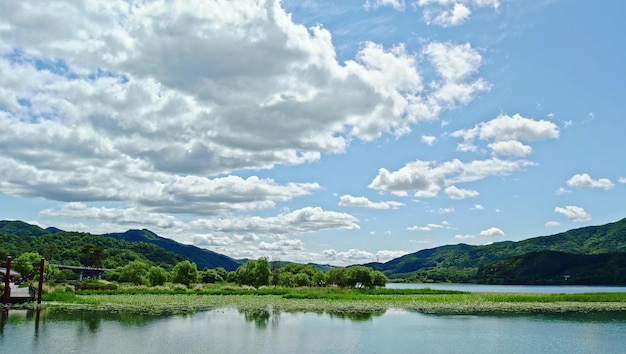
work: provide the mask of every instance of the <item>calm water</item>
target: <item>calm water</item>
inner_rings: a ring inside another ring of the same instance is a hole
[[[470,292],[485,292],[508,293],[566,293],[570,294],[575,293],[621,292],[626,292],[626,286],[562,286],[506,285],[461,284],[445,283],[431,283],[427,284],[415,283],[390,283],[385,287],[389,288],[406,289],[416,289],[427,288],[439,290],[454,290]]]
[[[557,353],[624,353],[626,346],[626,314],[526,315],[462,315],[430,315],[404,311],[392,310],[372,315],[345,315],[309,313],[247,313],[228,308],[180,316],[158,316],[117,314],[97,312],[42,312],[38,326],[33,311],[11,310],[0,325],[0,352],[5,353],[303,353]]]

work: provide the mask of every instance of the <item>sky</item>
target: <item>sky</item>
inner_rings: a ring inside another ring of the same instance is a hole
[[[174,0],[54,0],[0,1],[0,219],[15,220],[72,231],[106,233],[145,228],[179,242],[213,250],[238,259],[264,257],[289,261],[342,265],[389,260],[418,250],[459,243],[476,245],[548,235],[584,226],[604,224],[626,218],[626,97],[625,1],[509,0]]]

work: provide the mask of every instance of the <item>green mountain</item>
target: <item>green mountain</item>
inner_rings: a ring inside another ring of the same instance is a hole
[[[508,258],[487,264],[479,268],[476,275],[476,280],[481,283],[494,284],[533,284],[586,285],[593,284],[616,285],[626,285],[626,253],[608,253],[588,255],[574,254],[552,251],[541,251]]]
[[[109,237],[87,233],[69,232],[63,231],[38,235],[26,235],[18,230],[17,234],[7,234],[0,231],[0,247],[9,255],[16,256],[28,252],[37,252],[51,262],[68,265],[87,265],[108,268],[114,268],[123,266],[134,260],[138,260],[165,268],[170,270],[175,264],[187,258],[156,245],[144,242],[134,242],[119,240]],[[99,250],[97,260],[89,256],[89,251]]]
[[[626,252],[626,218],[616,222],[598,226],[592,226],[575,229],[554,235],[537,237],[515,242],[510,241],[500,242],[482,246],[474,246],[465,244],[449,245],[423,250],[394,259],[385,263],[370,263],[365,265],[382,271],[391,278],[402,278],[415,281],[468,281],[474,278],[479,267],[503,259],[541,251],[553,251],[586,255],[619,252]]]
[[[33,225],[20,221],[12,221],[2,220],[0,223],[0,234],[4,234],[22,236],[39,236],[48,233],[48,231],[37,226]]]
[[[12,255],[35,251],[43,256],[56,262],[71,265],[78,265],[85,262],[80,251],[85,246],[92,245],[102,248],[108,252],[110,256],[104,260],[103,266],[107,268],[122,266],[131,261],[137,259],[161,266],[167,269],[171,268],[181,260],[190,259],[201,269],[205,267],[210,268],[222,267],[229,271],[236,270],[240,264],[227,256],[191,245],[184,245],[172,240],[159,236],[148,230],[130,230],[126,232],[97,235],[86,233],[68,232],[52,227],[45,229],[20,221],[6,221],[0,221],[0,247]],[[51,254],[51,246],[56,246],[56,250]]]
[[[207,268],[214,269],[212,268],[222,267],[229,271],[235,271],[240,265],[237,261],[227,256],[205,249],[200,248],[192,245],[187,245],[181,244],[173,240],[159,236],[147,229],[141,230],[129,230],[123,233],[114,233],[106,234],[103,236],[111,237],[119,240],[123,240],[133,242],[144,242],[156,245],[187,258],[196,263],[199,269]]]

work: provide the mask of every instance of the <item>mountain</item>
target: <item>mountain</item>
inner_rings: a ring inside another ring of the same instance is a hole
[[[124,264],[136,259],[145,260],[168,269],[181,260],[188,259],[196,263],[199,269],[222,267],[229,271],[235,270],[241,265],[231,258],[221,254],[194,246],[181,244],[173,240],[162,237],[146,229],[140,230],[130,230],[126,232],[97,235],[86,233],[66,232],[54,227],[43,228],[20,221],[5,221],[0,221],[0,248],[4,248],[11,254],[36,251],[48,258],[55,258],[59,260],[65,260],[70,265],[79,265],[81,260],[80,248],[90,244],[106,249],[111,255],[105,262],[109,263],[108,267],[114,267],[120,264]],[[45,245],[55,245],[59,249],[55,257],[46,256]]]
[[[540,251],[503,259],[480,267],[477,272],[476,279],[479,283],[496,284],[532,284],[587,285],[592,284],[615,285],[626,285],[626,253],[608,253],[588,255],[574,254],[552,251]]]
[[[4,234],[20,236],[39,236],[48,233],[48,231],[39,227],[39,226],[29,224],[22,221],[14,221],[2,220],[0,223],[0,234]]]
[[[499,242],[482,246],[474,246],[465,244],[449,245],[423,250],[394,259],[384,263],[370,263],[365,265],[374,269],[382,271],[391,278],[403,278],[411,280],[451,281],[468,280],[472,278],[478,268],[489,263],[511,257],[519,256],[533,252],[552,251],[585,255],[618,252],[626,252],[626,218],[616,222],[598,226],[590,226],[571,230],[555,235],[536,237],[516,242],[510,241]],[[447,279],[437,279],[442,276]]]
[[[138,230],[129,230],[123,233],[114,233],[104,234],[104,236],[111,237],[119,240],[123,240],[133,242],[144,242],[153,244],[185,257],[196,263],[199,269],[223,267],[228,271],[236,270],[240,265],[237,261],[227,256],[205,249],[200,248],[192,245],[187,245],[181,244],[173,240],[159,236],[151,231],[146,229]]]

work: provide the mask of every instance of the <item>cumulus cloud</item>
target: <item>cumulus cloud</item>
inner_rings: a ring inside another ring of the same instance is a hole
[[[446,194],[450,199],[454,199],[458,200],[468,198],[475,197],[479,195],[479,192],[475,191],[476,190],[462,189],[458,188],[455,186],[452,186],[448,187],[444,190]]]
[[[547,139],[559,138],[559,130],[557,125],[552,122],[545,120],[536,120],[516,114],[512,116],[501,115],[490,121],[481,123],[470,129],[457,130],[450,135],[453,137],[463,138],[463,143],[459,144],[459,150],[468,151],[473,151],[476,149],[473,144],[476,139],[491,141],[495,142],[488,145],[496,155],[507,155],[520,157],[528,155],[532,152],[532,148],[519,142],[519,140],[533,141]]]
[[[481,238],[488,238],[495,237],[504,236],[505,234],[502,230],[496,227],[492,227],[490,228],[482,231],[477,234],[459,234],[455,235],[454,239],[457,240],[467,240]]]
[[[492,150],[495,155],[505,155],[519,157],[523,157],[529,155],[532,151],[532,147],[525,145],[518,141],[497,141],[499,142],[492,143],[488,145]]]
[[[484,210],[484,207],[480,204],[475,204],[474,206],[469,209],[473,210]]]
[[[424,135],[422,136],[421,137],[421,142],[429,146],[433,146],[437,139],[435,136]]]
[[[408,163],[397,171],[390,171],[384,168],[379,169],[378,174],[368,186],[373,189],[389,191],[397,195],[405,195],[414,190],[416,197],[435,197],[445,185],[480,180],[490,176],[503,176],[508,175],[525,167],[534,165],[534,163],[524,160],[504,160],[496,158],[486,160],[477,160],[469,162],[462,162],[457,159],[439,164],[435,162],[418,160]]]
[[[318,207],[307,207],[301,209],[271,217],[247,216],[232,218],[197,219],[191,222],[192,226],[200,229],[211,230],[215,232],[243,234],[265,234],[278,235],[299,234],[331,229],[340,230],[356,230],[360,229],[357,218],[349,214],[331,211],[326,211]]]
[[[443,221],[445,222],[439,223],[441,224],[430,223],[425,226],[419,226],[415,225],[407,228],[408,231],[424,231],[426,232],[431,231],[435,229],[450,229],[447,222]]]
[[[501,229],[494,227],[482,231],[478,234],[481,236],[487,237],[500,236],[504,236],[505,234]]]
[[[349,195],[343,195],[340,198],[339,206],[343,206],[362,207],[374,209],[396,209],[404,205],[404,203],[394,201],[376,202],[371,202],[368,198],[364,197],[356,197]]]
[[[383,134],[404,135],[417,122],[436,119],[442,111],[469,103],[475,95],[490,88],[486,81],[475,76],[483,58],[470,44],[428,43],[414,54],[402,44],[391,47],[365,41],[352,60],[339,63],[330,32],[320,26],[308,28],[294,22],[277,1],[142,2],[131,5],[123,2],[93,1],[86,4],[65,0],[48,3],[26,0],[2,4],[3,24],[0,34],[0,147],[0,193],[68,202],[122,202],[134,209],[155,213],[209,215],[271,209],[279,203],[319,190],[317,183],[278,183],[253,177],[245,179],[229,175],[241,170],[269,169],[279,165],[294,165],[318,161],[323,154],[343,153],[352,139],[375,140]],[[436,76],[424,86],[421,64],[433,66]],[[403,1],[370,1],[371,6],[401,6]]]
[[[459,25],[465,22],[469,17],[471,13],[471,9],[476,9],[484,7],[498,8],[500,4],[499,0],[418,0],[413,3],[415,7],[422,10],[424,19],[427,23],[446,27]]]
[[[567,181],[567,185],[571,187],[580,187],[599,188],[607,190],[614,188],[615,186],[609,179],[603,178],[596,180],[592,179],[589,174],[586,173],[582,174],[577,174],[572,177]]]
[[[424,16],[428,23],[439,25],[443,27],[446,27],[459,25],[466,21],[470,16],[471,10],[466,6],[461,3],[455,3],[451,9],[449,9],[434,13],[430,11],[425,11]]]
[[[548,227],[556,227],[562,225],[559,222],[555,221],[550,221],[546,222],[545,226]]]
[[[329,261],[333,261],[342,264],[352,264],[374,262],[374,261],[381,262],[385,262],[402,256],[409,253],[405,251],[398,251],[382,250],[375,253],[357,249],[350,249],[347,251],[337,251],[333,249],[328,249],[323,251],[323,254]]]
[[[570,205],[563,207],[556,207],[554,211],[563,215],[569,219],[575,222],[582,222],[591,220],[591,216],[582,208],[577,206],[571,206]]]
[[[618,182],[621,183],[626,183],[626,178],[624,177],[619,177]]]

